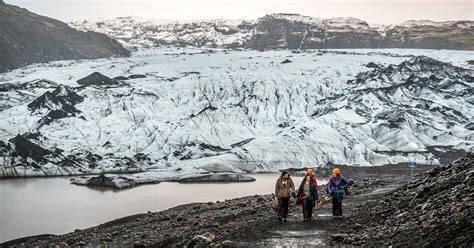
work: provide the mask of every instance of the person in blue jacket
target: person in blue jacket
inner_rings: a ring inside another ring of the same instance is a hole
[[[333,215],[337,218],[343,217],[342,216],[342,200],[344,192],[347,196],[349,194],[348,189],[347,189],[349,185],[349,181],[342,176],[341,174],[341,170],[337,168],[336,168],[332,170],[332,175],[327,184],[327,192],[332,196],[332,200],[333,208],[332,207]]]

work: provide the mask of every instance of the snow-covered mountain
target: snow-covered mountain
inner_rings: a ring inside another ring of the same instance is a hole
[[[114,37],[128,47],[132,46],[149,47],[153,46],[166,45],[182,47],[186,46],[215,48],[220,47],[236,48],[247,46],[247,42],[251,39],[255,22],[250,22],[242,20],[224,20],[220,19],[210,20],[171,21],[147,19],[138,17],[119,17],[119,18],[107,20],[88,20],[72,22],[70,25],[77,29],[87,31],[93,30]]]
[[[369,24],[365,21],[349,17],[330,18],[326,19],[292,14],[270,14],[255,20],[211,20],[175,21],[151,20],[135,17],[124,17],[108,20],[88,20],[72,22],[70,25],[80,30],[101,32],[121,41],[128,46],[163,46],[161,45],[218,48],[236,48],[265,49],[287,48],[294,49],[347,48],[417,48],[440,49],[474,50],[474,21],[454,21],[438,22],[423,20],[413,20],[393,25],[385,25]]]
[[[202,173],[272,171],[283,168],[313,166],[319,163],[342,163],[366,165],[377,165],[404,162],[413,159],[420,163],[438,164],[473,149],[474,127],[473,66],[467,63],[474,54],[466,51],[400,50],[319,50],[297,51],[233,51],[217,49],[161,48],[138,50],[129,58],[102,59],[89,61],[62,61],[33,65],[0,75],[0,177],[34,175],[58,175],[109,172],[154,171]]]

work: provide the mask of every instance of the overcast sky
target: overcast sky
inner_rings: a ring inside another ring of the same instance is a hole
[[[275,13],[295,13],[323,18],[332,17],[345,17],[349,16],[365,20],[370,23],[390,24],[399,23],[406,20],[428,19],[437,21],[454,20],[474,20],[474,0],[439,0],[435,1],[421,0],[5,0],[5,2],[23,7],[37,13],[65,21],[99,18],[110,18],[122,16],[139,16],[148,18],[173,20],[208,19],[220,18],[229,19],[256,19],[266,14]]]

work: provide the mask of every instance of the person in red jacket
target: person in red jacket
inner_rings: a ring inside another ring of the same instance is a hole
[[[306,174],[301,183],[298,190],[297,199],[297,203],[302,204],[302,206],[304,221],[309,221],[312,219],[312,215],[314,207],[317,206],[318,196],[316,180],[312,174]]]

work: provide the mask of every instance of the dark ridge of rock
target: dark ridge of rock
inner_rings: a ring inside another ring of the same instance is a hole
[[[35,111],[41,109],[48,109],[50,110],[47,115],[42,117],[38,122],[39,126],[45,125],[49,124],[55,120],[63,118],[75,116],[75,115],[81,112],[75,108],[75,105],[83,101],[83,97],[74,92],[70,87],[64,85],[60,85],[52,92],[48,91],[27,105],[30,110]]]
[[[414,58],[403,62],[398,65],[390,65],[356,75],[356,79],[348,81],[349,83],[356,84],[366,84],[373,80],[377,81],[383,79],[383,83],[391,84],[389,86],[383,87],[364,89],[363,92],[377,92],[393,94],[398,88],[403,87],[407,88],[412,91],[418,90],[424,88],[428,88],[433,91],[443,94],[449,94],[454,96],[465,97],[474,93],[468,84],[469,80],[472,76],[472,70],[459,67],[424,56],[418,56]],[[399,78],[401,75],[402,79]]]
[[[0,34],[0,53],[2,57],[0,61],[0,73],[34,63],[39,63],[57,60],[74,59],[90,59],[119,56],[128,56],[129,52],[117,41],[103,34],[95,32],[83,32],[72,28],[66,24],[60,21],[33,13],[26,9],[0,2],[0,27],[2,27]]]
[[[280,48],[299,49],[336,48],[370,48],[379,47],[382,39],[382,37],[376,30],[372,28],[364,21],[351,18],[347,20],[365,28],[354,28],[349,25],[333,25],[331,19],[319,21],[314,18],[292,14],[271,14],[258,19],[255,29],[255,32],[250,43],[252,48],[259,50],[262,49],[275,49]]]
[[[369,63],[365,65],[365,67],[370,68],[378,68],[381,66],[373,62],[369,62]]]
[[[239,142],[232,144],[231,145],[232,148],[236,147],[240,147],[250,142],[256,138],[248,138],[250,139],[243,140]]]
[[[469,60],[467,61],[466,62],[470,65],[474,65],[474,60]]]
[[[200,115],[208,110],[213,111],[217,110],[217,107],[212,106],[209,102],[209,104],[201,110],[196,114],[192,113],[190,116],[190,118],[193,118]]]
[[[116,76],[118,77],[114,77],[113,80],[124,81],[124,80],[128,80],[128,77],[122,76]]]
[[[156,179],[152,178],[137,178],[133,176],[126,176],[99,174],[101,175],[89,177],[85,176],[85,177],[74,178],[69,181],[73,184],[86,186],[90,187],[105,188],[121,189],[134,187],[143,184],[155,184],[160,182]]]
[[[258,19],[255,25],[255,30],[251,39],[245,46],[259,50],[284,48],[291,49],[361,48],[412,48],[466,50],[474,50],[474,40],[473,36],[474,26],[472,21],[456,21],[430,24],[420,23],[405,26],[399,25],[388,27],[384,36],[377,30],[369,25],[365,21],[352,18],[319,19],[295,14],[271,14]]]
[[[42,93],[46,90],[50,90],[59,87],[57,83],[51,81],[40,79],[42,80],[35,80],[29,81],[22,83],[8,83],[0,84],[0,111],[16,106],[24,105],[26,103],[31,102],[37,98],[38,91]]]
[[[291,63],[292,61],[288,59],[285,59],[285,60],[280,63],[282,64]]]
[[[199,75],[202,73],[195,71],[190,71],[186,72],[181,72],[181,74],[185,76],[192,75]]]
[[[98,86],[109,85],[115,85],[119,84],[119,82],[104,75],[98,72],[95,72],[85,77],[78,80],[77,81],[78,84],[82,86],[87,86],[94,85]]]
[[[362,229],[351,235],[361,237],[356,243],[348,243],[353,245],[372,246],[411,246],[415,244],[422,247],[432,247],[440,245],[451,247],[471,247],[474,241],[474,229],[472,223],[474,216],[473,206],[474,202],[472,189],[474,185],[474,153],[470,152],[464,157],[446,165],[433,168],[423,177],[416,178],[407,184],[382,196],[379,200],[366,202],[359,208],[364,211],[358,212],[356,222],[367,224]]]
[[[465,128],[469,130],[474,130],[474,123],[470,123],[466,125]]]
[[[468,50],[474,50],[474,26],[472,25],[472,21],[454,21],[447,25],[440,26],[434,25],[412,25],[406,26],[396,25],[390,28],[386,31],[385,36],[381,45],[385,48],[411,48],[434,49]]]
[[[33,133],[27,132],[28,133],[23,133],[22,136],[27,139],[32,140],[30,139],[38,140],[39,142],[41,135],[41,133],[37,132]]]
[[[81,112],[73,107],[67,110],[67,111],[62,109],[56,110],[52,110],[45,116],[41,118],[38,122],[40,126],[43,125],[47,125],[56,120],[64,118],[71,117],[75,116],[76,113]]]
[[[128,79],[135,79],[142,78],[146,78],[146,75],[138,74],[133,74],[129,76],[128,75]]]
[[[134,79],[146,78],[148,76],[141,74],[133,74],[128,76],[120,76],[114,77],[111,79],[118,81],[123,81],[127,80]]]
[[[30,158],[37,162],[46,162],[47,159],[44,157],[51,154],[50,150],[45,149],[38,145],[25,138],[23,135],[18,134],[17,136],[9,140],[10,142],[14,144],[16,153],[21,157],[25,159]]]
[[[112,180],[112,178],[108,177],[103,174],[100,175],[96,177],[93,177],[88,180],[88,186],[101,187],[115,187],[114,183]]]
[[[18,84],[10,83],[0,84],[0,92],[6,92],[14,90],[36,89],[41,88],[54,88],[58,87],[58,84],[52,81],[42,79],[40,80],[36,80],[28,82]]]
[[[219,146],[212,145],[204,143],[200,143],[199,146],[202,150],[209,150],[213,151],[218,152],[228,151],[232,149],[226,149]]]
[[[459,74],[462,76],[469,75],[469,71],[465,69],[458,67],[452,65],[452,64],[439,61],[426,56],[418,56],[411,59],[403,62],[398,65],[389,65],[385,67],[381,67],[377,70],[374,70],[363,73],[357,77],[359,81],[368,77],[376,77],[380,78],[383,76],[387,76],[390,80],[395,74],[402,73],[406,75],[406,77],[413,76],[417,75],[411,75],[417,72],[429,72],[440,77],[441,78],[450,74]]]
[[[45,108],[51,110],[62,110],[68,113],[75,113],[79,111],[73,106],[83,101],[83,97],[74,92],[69,86],[60,85],[52,92],[48,91],[27,105],[30,110],[34,111],[41,108]]]
[[[68,113],[62,110],[53,110],[49,112],[47,116],[48,117],[51,119],[59,119],[63,118],[68,117]]]

